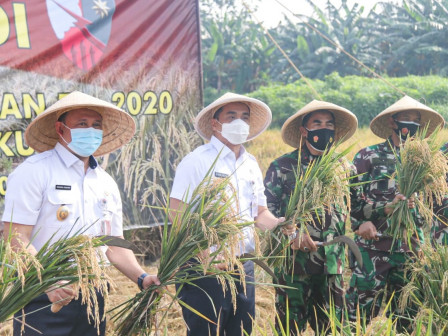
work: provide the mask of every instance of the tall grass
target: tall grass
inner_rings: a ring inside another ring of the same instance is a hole
[[[424,247],[420,256],[412,263],[408,265],[411,278],[408,284],[404,287],[400,299],[400,307],[403,311],[407,306],[412,306],[418,308],[418,315],[419,326],[424,325],[428,331],[431,330],[431,334],[443,334],[448,332],[448,246],[437,246],[434,248],[428,245]]]
[[[203,142],[193,127],[193,119],[199,108],[199,101],[200,93],[198,88],[190,83],[196,74],[188,71],[181,72],[176,68],[169,68],[161,72],[157,78],[152,78],[149,83],[145,81],[136,84],[145,90],[163,87],[177,89],[171,91],[174,102],[173,111],[166,115],[160,114],[152,116],[148,115],[141,115],[137,120],[137,131],[135,136],[128,145],[122,148],[110,165],[108,170],[121,187],[123,203],[124,226],[146,226],[153,223],[163,224],[164,216],[162,211],[151,206],[156,205],[162,206],[166,204],[174,176],[175,169],[182,158]]]

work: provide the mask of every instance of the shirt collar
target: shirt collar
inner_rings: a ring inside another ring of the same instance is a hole
[[[230,154],[234,154],[232,150],[223,143],[217,138],[214,136],[212,136],[210,140],[210,144],[219,152],[221,152],[221,156],[224,157]],[[247,153],[245,148],[241,144],[240,149],[240,158],[244,156]]]
[[[305,143],[304,143],[301,148],[301,154],[300,152],[301,157],[301,161],[304,163],[308,163],[309,162],[313,159],[317,157],[317,156],[312,155],[309,150]],[[299,150],[300,149],[297,149],[297,154]]]
[[[81,160],[77,157],[61,144],[58,142],[54,148],[54,149],[58,155],[67,167],[70,167],[77,162]],[[98,165],[97,161],[96,160],[93,156],[89,156],[89,166],[91,169],[95,169]]]
[[[391,152],[395,151],[399,151],[400,150],[400,146],[396,147],[394,144],[392,137],[391,135],[384,143],[386,149]]]

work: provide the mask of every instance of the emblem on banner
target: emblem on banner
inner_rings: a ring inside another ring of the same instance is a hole
[[[103,55],[110,37],[112,22],[112,17],[115,10],[115,0],[46,0],[48,15],[53,29],[57,37],[60,41],[62,49],[66,57],[76,66],[82,70],[87,71],[97,64]]]

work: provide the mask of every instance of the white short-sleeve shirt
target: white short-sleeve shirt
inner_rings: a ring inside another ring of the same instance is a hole
[[[215,167],[211,173],[213,178],[226,178],[230,176],[230,181],[236,190],[238,206],[241,218],[245,221],[253,221],[258,214],[258,206],[266,206],[266,198],[264,192],[264,187],[262,174],[256,159],[241,146],[240,155],[237,160],[235,155],[228,147],[215,137],[213,135],[210,142],[199,147],[184,158],[179,164],[177,168],[170,197],[189,203],[189,195],[199,184],[204,178],[216,159]],[[253,226],[244,229],[245,238],[241,248],[241,253],[252,252],[255,246]]]
[[[32,245],[38,250],[55,234],[53,241],[67,234],[71,236],[82,230],[84,234],[93,236],[100,235],[108,235],[119,236],[123,235],[122,224],[122,205],[119,190],[115,182],[110,175],[101,168],[91,156],[91,165],[85,173],[83,162],[58,143],[54,149],[35,155],[27,159],[9,175],[7,183],[7,192],[5,198],[5,209],[1,221],[15,223],[34,226],[32,232]]]

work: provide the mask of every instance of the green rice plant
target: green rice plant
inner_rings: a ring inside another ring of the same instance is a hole
[[[15,240],[18,244],[11,245],[11,235],[0,240],[0,322],[5,322],[32,300],[38,296],[53,288],[58,287],[59,282],[74,286],[76,292],[82,296],[82,301],[86,304],[89,317],[93,318],[96,327],[105,316],[99,316],[96,299],[95,289],[107,296],[107,287],[110,280],[101,267],[101,263],[98,253],[98,247],[105,244],[98,238],[92,238],[79,234],[70,238],[67,234],[50,245],[50,239],[34,256],[27,251],[27,247],[20,244],[20,240]],[[26,316],[22,315],[22,322],[25,323]]]
[[[290,322],[289,313],[290,315],[289,306],[289,302],[287,299],[286,304],[285,319],[287,325],[283,325],[282,321],[277,312],[275,317],[277,324],[273,323],[272,321],[268,320],[268,325],[265,324],[261,327],[258,323],[254,323],[253,330],[258,334],[265,336],[271,335],[280,336],[290,336],[292,329],[295,335],[300,335],[300,331],[298,325],[296,324],[291,328],[289,324]],[[245,330],[243,335],[249,336]]]
[[[171,296],[172,300],[168,307],[163,308],[162,321],[166,316],[168,311],[175,301],[199,314],[201,314],[178,299],[178,291],[173,295],[163,289],[170,285],[178,285],[180,289],[185,284],[190,284],[198,278],[214,276],[219,278],[224,290],[229,287],[236,308],[235,294],[236,290],[233,277],[237,272],[244,284],[244,270],[241,262],[236,256],[242,236],[242,228],[254,222],[242,222],[235,207],[235,190],[229,185],[229,179],[212,179],[211,168],[205,178],[191,194],[190,203],[183,202],[183,207],[174,213],[168,206],[163,209],[165,216],[162,239],[160,264],[158,274],[162,286],[151,286],[139,293],[133,298],[114,308],[113,311],[117,311],[113,318],[117,321],[117,334],[122,335],[149,335],[155,325],[154,320],[156,315],[159,311],[159,303],[164,293]],[[232,271],[221,271],[213,267],[213,263],[226,263]],[[210,254],[210,258],[204,256],[204,251],[213,247],[217,249]],[[169,221],[170,213],[173,221],[169,231]]]
[[[435,333],[442,333],[448,329],[448,246],[437,246],[433,248],[425,245],[422,250],[420,257],[408,264],[408,270],[411,276],[409,282],[403,289],[400,298],[400,307],[403,311],[407,307],[411,306],[418,310],[418,322],[426,325],[427,330],[431,330]]]
[[[348,312],[345,308],[342,314],[342,319],[332,300],[330,300],[329,309],[324,311],[328,318],[329,322],[328,327],[321,330],[316,330],[313,334],[309,328],[305,331],[300,331],[296,324],[291,329],[289,316],[290,312],[288,300],[285,313],[285,320],[284,324],[277,314],[276,317],[277,322],[276,326],[272,321],[255,323],[253,330],[256,335],[269,336],[273,335],[277,336],[304,335],[302,336],[315,334],[317,336],[322,335],[345,336],[386,336],[409,335],[407,334],[399,334],[396,330],[396,325],[397,321],[393,314],[389,314],[390,311],[391,301],[384,307],[383,313],[374,320],[367,326],[365,322],[365,316],[361,316],[359,308],[357,311],[357,317],[356,321],[349,321]],[[413,333],[413,336],[422,336],[427,334],[421,333]]]
[[[416,318],[414,330],[413,335],[430,336],[436,335],[441,336],[446,335],[447,324],[445,324],[440,327],[436,327],[436,322],[434,319],[434,311],[431,309],[423,309],[420,313]]]
[[[296,226],[299,231],[298,235],[300,240],[300,235],[307,231],[307,225],[319,225],[314,219],[315,217],[320,218],[320,214],[330,210],[333,207],[341,209],[349,209],[349,199],[350,201],[349,189],[350,171],[350,167],[344,156],[352,149],[349,147],[339,153],[337,152],[338,144],[330,148],[321,155],[310,162],[306,169],[302,169],[300,151],[299,152],[297,171],[295,173],[296,179],[294,189],[290,197],[286,211],[284,225],[291,224]],[[273,230],[270,234],[264,250],[264,256],[268,258],[268,262],[271,266],[282,268],[287,266],[285,261],[289,259],[290,247],[290,239],[283,234],[280,226]]]
[[[367,326],[365,322],[366,320],[365,316],[362,316],[359,307],[357,308],[356,315],[356,321],[350,321],[348,312],[346,308],[339,315],[331,299],[330,301],[329,310],[324,310],[330,321],[328,328],[322,332],[323,335],[332,334],[330,335],[353,336],[393,336],[397,335],[396,326],[397,321],[393,314],[390,314],[392,299],[392,297],[384,308],[382,314],[375,319]]]
[[[448,187],[445,179],[448,172],[448,164],[447,159],[440,150],[442,144],[438,136],[439,130],[437,130],[427,137],[427,129],[423,129],[415,137],[407,139],[402,146],[399,153],[394,151],[396,158],[396,163],[395,174],[391,176],[396,180],[398,191],[408,199],[412,197],[415,199],[418,211],[426,223],[431,223],[434,203],[441,204],[443,198],[448,192]],[[414,218],[414,214],[415,210],[409,208],[407,202],[398,202],[394,207],[393,211],[389,219],[389,227],[386,229],[385,234],[393,237],[393,244],[398,240],[402,240],[407,242],[408,246],[412,247],[411,240],[412,236],[418,238],[417,227]]]

